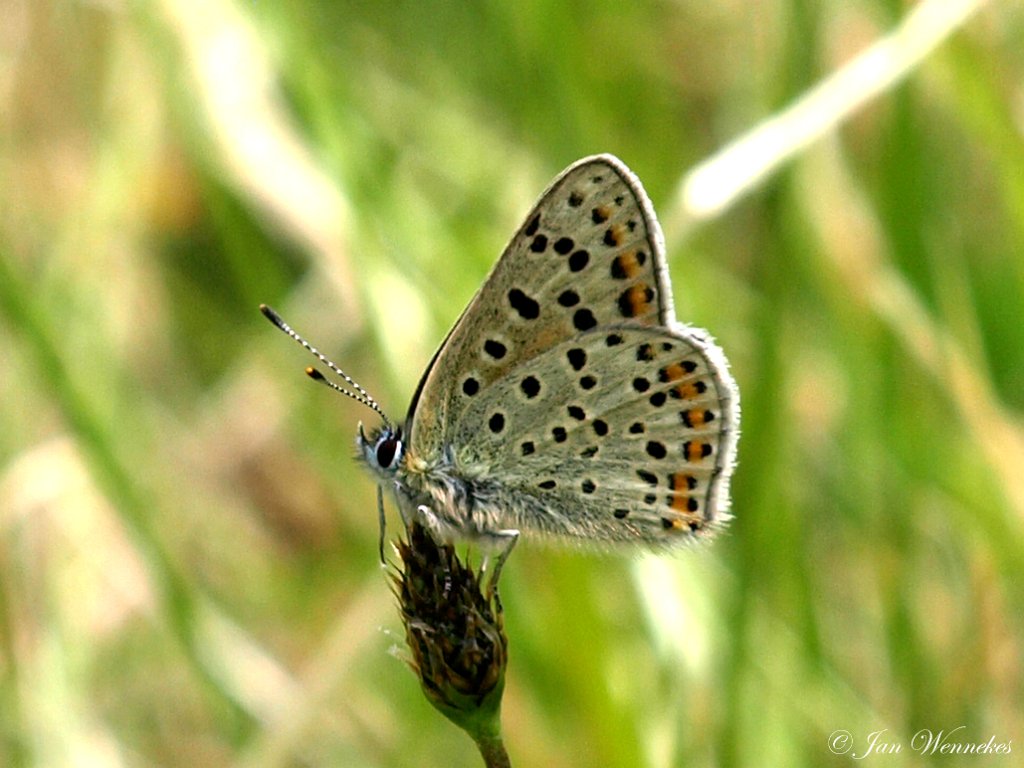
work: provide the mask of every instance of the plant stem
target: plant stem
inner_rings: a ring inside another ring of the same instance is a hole
[[[479,735],[475,740],[485,764],[486,768],[511,768],[511,763],[500,734],[494,734],[490,735]]]

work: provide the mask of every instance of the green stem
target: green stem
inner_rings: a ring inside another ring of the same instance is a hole
[[[495,733],[491,734],[477,734],[474,739],[483,758],[486,768],[511,768],[511,763],[507,752],[505,749],[500,733]]]

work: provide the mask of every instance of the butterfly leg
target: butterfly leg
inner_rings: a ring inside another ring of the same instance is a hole
[[[513,529],[505,529],[481,534],[480,538],[487,540],[495,553],[494,558],[494,567],[487,586],[489,592],[496,593],[501,571],[507,559],[518,541],[520,532]],[[487,554],[481,567],[481,575],[486,572],[491,555]]]
[[[386,530],[386,524],[383,497],[383,489],[378,484],[377,491],[377,501],[379,528],[379,534],[378,549],[381,566],[386,564],[384,553],[384,546]]]

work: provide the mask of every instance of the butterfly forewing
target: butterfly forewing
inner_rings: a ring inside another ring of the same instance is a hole
[[[660,229],[638,180],[615,157],[597,156],[579,161],[557,178],[539,200],[439,350],[426,373],[408,413],[409,449],[413,455],[427,459],[443,448],[461,418],[460,413],[466,406],[464,393],[484,393],[490,386],[554,345],[594,328],[628,321],[648,325],[667,325],[674,320],[669,286],[664,270]]]

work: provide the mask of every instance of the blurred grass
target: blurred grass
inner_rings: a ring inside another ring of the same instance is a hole
[[[376,559],[373,485],[351,461],[353,427],[367,412],[302,380],[303,358],[258,316],[258,302],[270,302],[400,416],[427,360],[536,195],[559,169],[588,152],[614,151],[641,176],[666,226],[679,317],[712,330],[730,356],[744,399],[732,532],[709,548],[671,560],[617,560],[521,544],[505,572],[503,590],[511,658],[504,716],[513,764],[558,766],[847,765],[827,748],[833,730],[849,729],[862,752],[872,730],[904,745],[903,754],[873,757],[890,765],[974,765],[987,758],[913,753],[913,734],[963,726],[962,740],[1023,743],[1024,515],[1024,153],[1021,137],[1024,14],[1018,4],[992,2],[909,74],[712,218],[689,215],[682,185],[688,170],[783,110],[902,21],[906,3],[553,4],[330,3],[87,3],[9,1],[0,5],[0,179],[0,765],[475,765],[472,744],[434,714],[389,648],[400,644],[399,620]]]

